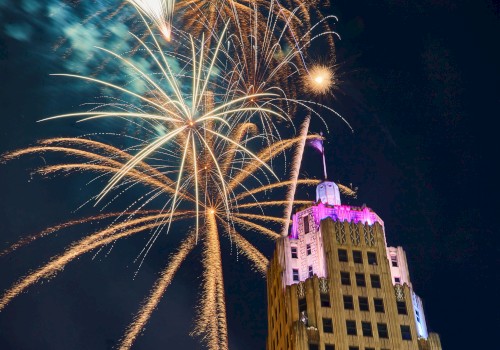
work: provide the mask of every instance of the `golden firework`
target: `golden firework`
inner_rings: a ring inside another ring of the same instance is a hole
[[[306,90],[313,94],[324,95],[331,91],[335,84],[335,80],[334,71],[330,68],[324,65],[317,64],[312,66],[304,76]]]

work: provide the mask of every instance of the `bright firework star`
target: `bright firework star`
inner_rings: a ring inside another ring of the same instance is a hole
[[[321,95],[328,93],[335,84],[335,80],[333,71],[329,68],[323,65],[318,64],[312,66],[305,75],[305,86],[307,90],[311,93]]]

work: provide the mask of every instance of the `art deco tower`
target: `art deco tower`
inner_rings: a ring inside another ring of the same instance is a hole
[[[440,338],[436,333],[428,333],[422,301],[415,293],[410,279],[405,252],[401,247],[387,247],[383,220],[372,209],[342,205],[338,187],[334,182],[324,181],[318,185],[316,192],[316,204],[293,215],[293,221],[290,234],[277,241],[274,255],[269,267],[267,277],[268,311],[268,329],[267,350],[274,350],[411,350],[441,350]]]

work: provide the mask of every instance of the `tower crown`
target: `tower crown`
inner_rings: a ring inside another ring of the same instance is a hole
[[[335,205],[341,205],[340,194],[338,186],[332,181],[325,180],[318,185],[316,189],[316,203],[320,202],[326,205],[334,206]]]

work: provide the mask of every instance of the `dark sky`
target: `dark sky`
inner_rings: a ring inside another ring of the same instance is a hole
[[[330,178],[359,187],[358,199],[345,201],[357,205],[365,203],[379,214],[385,222],[388,243],[405,247],[415,292],[423,298],[429,329],[440,334],[444,349],[471,349],[491,346],[498,323],[498,252],[496,199],[498,195],[493,179],[497,171],[500,50],[498,45],[500,6],[496,1],[466,0],[382,0],[378,1],[333,1],[332,12],[340,18],[336,29],[343,39],[337,43],[338,69],[343,81],[332,104],[354,127],[354,134],[332,117],[327,146]],[[137,278],[133,279],[136,240],[118,247],[105,257],[83,256],[49,281],[32,287],[0,312],[0,349],[108,349],[116,343],[165,262],[165,248],[160,244],[156,252],[150,256]],[[51,50],[57,37],[43,25],[45,18],[30,17],[30,1],[18,2],[0,0],[0,100],[1,110],[0,153],[26,146],[43,137],[73,135],[79,132],[69,123],[35,124],[36,120],[45,116],[70,110],[78,105],[77,93],[48,73],[66,71],[60,56]],[[71,211],[89,196],[84,187],[85,180],[72,177],[49,180],[30,178],[30,170],[40,165],[41,159],[33,158],[0,165],[0,248],[21,237],[76,216]],[[250,270],[247,262],[233,253],[224,255],[230,345],[231,349],[265,349],[266,305],[265,281]],[[202,348],[189,334],[201,269],[198,252],[188,260],[136,344],[135,349],[172,348]],[[0,289],[8,288],[17,278],[55,254],[78,233],[74,231],[32,245],[0,259]],[[305,174],[318,175],[316,155],[309,150]],[[262,241],[258,243],[269,256],[273,244]]]

